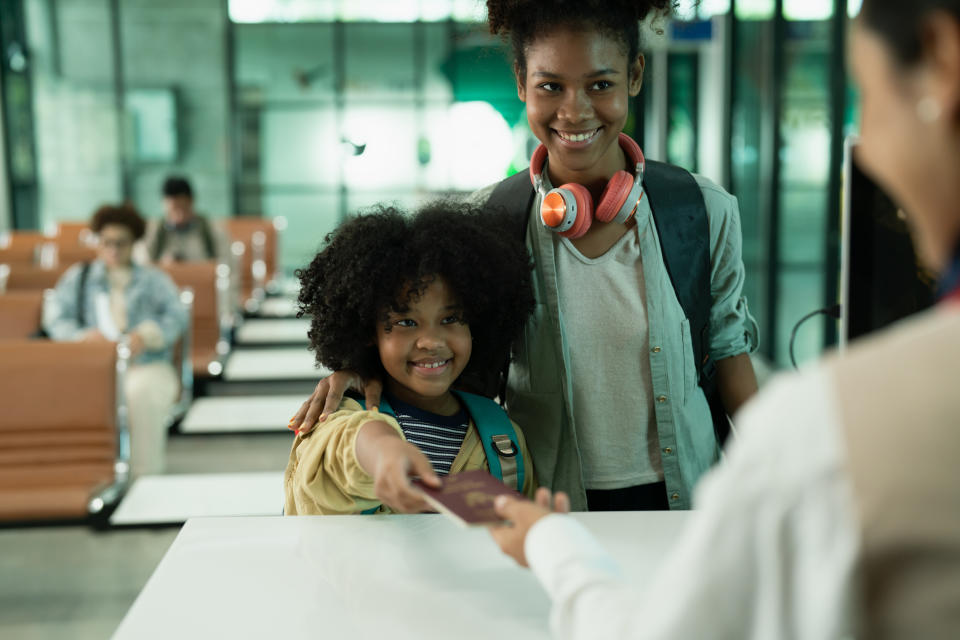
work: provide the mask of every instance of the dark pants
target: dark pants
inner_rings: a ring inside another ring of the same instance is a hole
[[[646,511],[669,510],[665,482],[656,483],[609,490],[586,490],[588,511]]]

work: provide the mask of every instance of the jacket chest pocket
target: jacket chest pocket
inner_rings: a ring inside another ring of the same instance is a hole
[[[523,337],[515,347],[509,382],[511,387],[523,391],[552,391],[560,388],[560,364],[556,360],[556,338],[553,334],[546,304],[538,303],[533,314],[529,317],[524,327]]]

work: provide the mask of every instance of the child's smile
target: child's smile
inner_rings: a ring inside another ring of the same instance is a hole
[[[459,405],[448,389],[462,372],[470,358],[472,347],[470,328],[464,320],[461,306],[443,279],[439,277],[430,284],[419,298],[412,298],[403,312],[390,312],[386,322],[377,326],[377,345],[381,361],[387,374],[386,386],[398,399],[428,411],[448,415],[457,412]]]

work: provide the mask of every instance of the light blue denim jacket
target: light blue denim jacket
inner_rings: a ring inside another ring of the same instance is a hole
[[[574,510],[586,510],[586,499],[574,418],[572,385],[591,382],[571,379],[569,350],[559,303],[555,253],[560,236],[542,226],[538,217],[539,195],[531,208],[526,241],[535,263],[533,283],[537,305],[516,348],[509,372],[506,400],[509,416],[523,428],[541,485],[569,493]],[[719,451],[707,402],[698,382],[689,324],[677,298],[664,263],[660,243],[646,195],[636,213],[645,279],[653,394],[656,399],[655,416],[670,509],[690,509],[694,485],[708,468],[718,460]],[[706,178],[695,176],[705,199],[710,231],[712,307],[710,325],[710,352],[715,361],[756,350],[758,330],[742,292],[745,274],[741,254],[742,240],[737,200]],[[470,200],[485,202],[494,186],[475,193]],[[615,400],[632,389],[601,390]]]
[[[126,295],[128,328],[133,329],[146,320],[151,320],[159,326],[163,335],[163,347],[157,350],[143,352],[134,362],[139,364],[157,361],[172,361],[172,347],[187,325],[187,314],[179,299],[177,288],[167,274],[153,267],[134,264]],[[52,300],[46,301],[44,312],[44,328],[53,340],[74,340],[85,330],[97,327],[97,314],[96,299],[98,293],[109,293],[106,266],[97,259],[90,264],[84,289],[84,318],[78,318],[77,297],[82,265],[78,264],[71,266],[57,282]]]

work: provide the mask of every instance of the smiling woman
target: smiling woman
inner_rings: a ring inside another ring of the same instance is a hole
[[[527,333],[508,376],[507,405],[512,417],[526,425],[542,484],[568,492],[574,509],[689,509],[693,485],[718,457],[730,416],[757,388],[748,354],[757,344],[756,327],[742,295],[744,272],[737,200],[706,179],[660,163],[648,162],[637,144],[623,133],[631,101],[642,89],[645,60],[640,51],[640,23],[668,16],[675,3],[670,0],[636,1],[533,2],[488,0],[490,32],[507,36],[512,43],[517,93],[525,104],[529,126],[542,145],[533,154],[529,176],[515,177],[475,195],[507,206],[526,222],[526,240],[536,265],[534,283],[539,302],[532,323],[542,330]],[[684,303],[683,290],[693,290],[702,308],[697,312]],[[680,215],[681,200],[689,203],[691,215]],[[684,229],[684,219],[695,219],[699,226]]]

